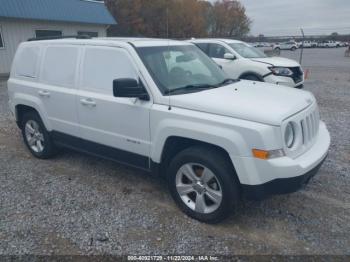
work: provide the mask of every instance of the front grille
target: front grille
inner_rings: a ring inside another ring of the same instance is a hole
[[[319,114],[317,109],[311,112],[303,118],[300,122],[301,129],[303,138],[303,144],[306,145],[310,144],[317,135],[318,134],[319,124]]]
[[[314,145],[317,140],[319,131],[319,124],[320,124],[318,107],[316,102],[315,102],[304,110],[297,114],[285,120],[285,125],[289,122],[293,122],[295,129],[295,142],[292,148],[285,147],[286,154],[291,157],[295,158],[301,155],[310,149]]]
[[[293,75],[291,76],[295,83],[299,83],[303,81],[303,72],[301,68],[302,67],[292,67],[288,68],[293,72]]]

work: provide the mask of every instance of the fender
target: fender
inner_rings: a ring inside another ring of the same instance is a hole
[[[171,119],[164,119],[158,126],[152,136],[153,143],[151,145],[151,160],[157,163],[160,163],[164,146],[168,138],[175,136],[199,141],[215,145],[222,148],[230,155],[248,156],[250,152],[247,151],[249,147],[241,134],[232,129],[218,126],[214,126],[209,123],[196,123],[187,120]]]
[[[49,121],[48,120],[48,116],[45,110],[43,109],[45,108],[41,100],[38,98],[32,95],[23,93],[15,93],[13,97],[13,101],[12,102],[14,107],[18,106],[19,105],[23,105],[34,108],[37,111],[43,122],[45,127],[48,131],[52,131],[52,127]],[[17,111],[17,109],[15,113],[16,117],[16,121],[18,118]]]

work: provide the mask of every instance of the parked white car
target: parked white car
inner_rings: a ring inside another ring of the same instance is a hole
[[[313,48],[317,47],[317,42],[313,41],[304,41],[303,43],[302,41],[300,47],[309,48]]]
[[[287,42],[279,43],[278,46],[280,49],[281,50],[289,50],[294,51],[298,49],[298,44],[294,41],[291,41]],[[277,46],[276,47],[277,49]]]
[[[337,48],[342,47],[342,43],[339,41],[335,41],[336,45]]]
[[[323,41],[318,43],[318,47],[323,48],[333,48],[340,47],[340,44],[335,41]]]
[[[265,82],[292,87],[302,88],[304,81],[304,75],[300,64],[293,60],[279,57],[268,57],[261,51],[242,41],[226,39],[197,39],[189,41],[196,45],[219,65],[220,65],[227,75],[231,78]]]
[[[266,42],[258,42],[251,45],[257,48],[267,48],[271,47],[271,44]]]
[[[25,42],[20,45],[16,54],[8,83],[9,105],[22,132],[24,141],[30,152],[37,158],[45,159],[53,156],[58,145],[130,165],[148,171],[154,171],[166,177],[172,196],[181,209],[193,218],[210,223],[217,222],[226,217],[237,205],[241,196],[260,199],[268,195],[294,192],[314,176],[327,154],[330,143],[330,136],[324,123],[320,121],[317,103],[314,96],[309,92],[263,83],[227,79],[225,75],[213,61],[191,43],[169,40],[121,38],[97,39],[69,39]]]

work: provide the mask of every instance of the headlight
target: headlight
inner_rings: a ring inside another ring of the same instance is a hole
[[[293,74],[293,70],[292,72],[289,68],[283,67],[269,67],[269,68],[274,75],[283,76],[292,76]]]
[[[288,148],[292,148],[293,144],[294,146],[295,134],[293,123],[289,122],[286,127],[285,130],[284,136],[285,142],[285,144]]]

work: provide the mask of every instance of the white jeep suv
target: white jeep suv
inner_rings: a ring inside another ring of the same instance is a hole
[[[217,222],[226,217],[237,205],[242,196],[259,200],[269,195],[294,192],[307,183],[320,167],[327,154],[330,143],[330,137],[325,125],[319,118],[317,103],[313,95],[309,92],[263,83],[228,79],[215,63],[191,43],[168,40],[106,38],[102,39],[67,39],[25,42],[20,45],[16,54],[8,84],[9,104],[23,135],[24,143],[36,158],[47,159],[55,154],[57,147],[65,147],[106,158],[148,171],[157,172],[166,178],[174,200],[185,213],[198,220],[210,223]]]
[[[303,87],[304,79],[303,71],[299,63],[290,59],[278,57],[268,57],[260,50],[242,41],[226,39],[193,39],[189,41],[196,45],[217,63],[221,66],[224,71],[232,78],[242,79],[265,82],[292,87],[301,88]]]

